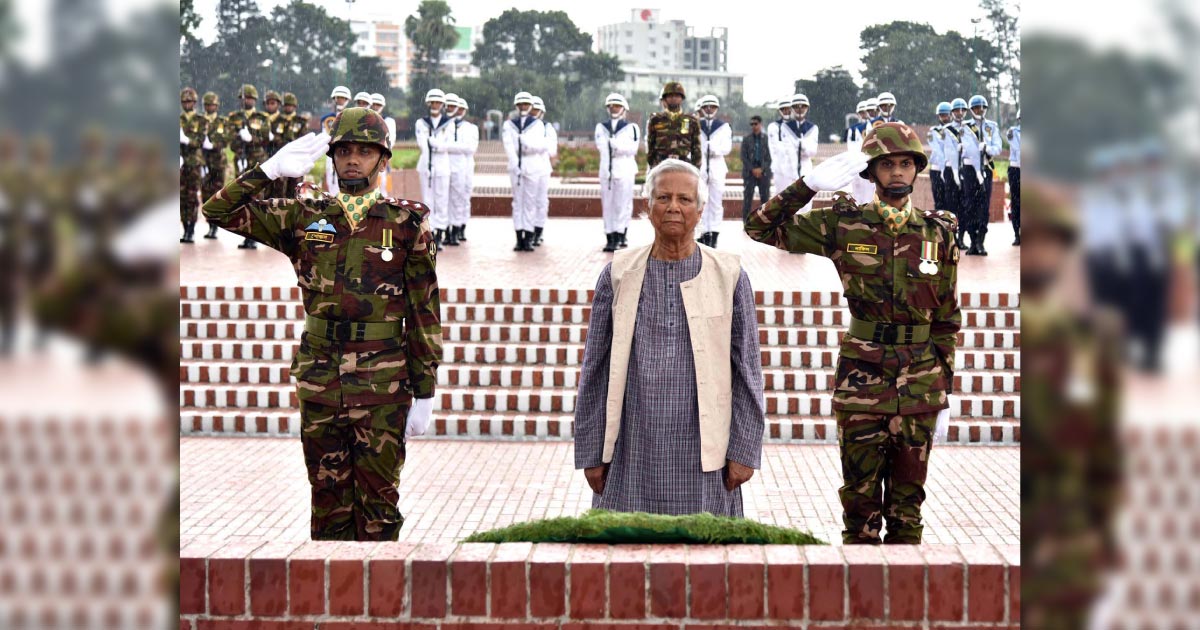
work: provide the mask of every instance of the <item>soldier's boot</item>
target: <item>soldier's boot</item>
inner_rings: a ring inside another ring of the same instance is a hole
[[[189,222],[184,221],[186,222],[182,222],[183,230],[183,234],[179,240],[180,243],[193,243],[191,228]]]
[[[543,227],[535,227],[533,234],[532,245],[535,247],[541,247],[542,241]]]
[[[252,239],[246,238],[242,243],[238,245],[238,248],[243,249],[257,249],[256,243]]]
[[[444,230],[436,229],[434,232],[434,244],[438,252],[443,249],[444,239]]]
[[[972,239],[973,245],[977,245],[976,251],[976,255],[985,256],[989,255],[984,246],[984,238],[982,234],[977,233]]]
[[[701,244],[708,245],[708,239],[709,233],[705,232],[700,235],[696,242]]]
[[[609,253],[617,251],[618,238],[618,234],[614,232],[606,234],[607,242],[605,246],[602,251]]]
[[[535,250],[533,245],[534,235],[534,231],[530,230],[526,230],[524,233],[523,247],[522,251],[527,252],[534,252]]]
[[[459,241],[464,243],[468,241],[465,235],[465,229],[466,225],[464,223],[463,225],[457,226],[458,238]]]
[[[516,238],[516,244],[512,251],[517,252],[524,251],[523,247],[524,235],[524,230],[515,230]]]
[[[1020,230],[1021,229],[1018,228],[1014,229],[1014,236],[1015,234],[1014,240],[1012,243],[1013,246],[1021,246],[1021,239]]]
[[[709,246],[715,249],[717,246],[719,234],[718,232],[710,232],[710,239]]]
[[[442,231],[445,235],[445,239],[444,244],[448,246],[459,246],[457,231],[454,227],[451,227],[446,230]]]
[[[618,237],[618,243],[617,245],[618,249],[623,249],[628,247],[627,238],[627,234],[628,228],[627,228],[621,232]]]
[[[204,237],[204,238],[209,239],[217,239],[217,232],[218,226],[213,223],[208,223],[208,231]]]
[[[957,247],[961,250],[965,251],[967,248],[965,241],[964,232],[963,230],[959,229],[956,234],[955,238]]]

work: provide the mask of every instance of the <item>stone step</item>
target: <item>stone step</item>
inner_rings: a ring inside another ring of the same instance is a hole
[[[534,323],[587,324],[590,318],[591,306],[531,305],[471,305],[442,303],[443,323]],[[267,301],[234,302],[203,300],[180,300],[180,319],[227,320],[301,320],[305,315],[301,302]],[[758,322],[763,325],[818,325],[847,326],[849,321],[849,312],[843,307],[758,306]],[[1020,311],[1011,309],[962,309],[963,328],[1012,329],[1020,328]]]
[[[488,387],[492,386],[529,388],[552,387],[578,387],[579,367],[492,367],[460,364],[439,366],[438,386]],[[180,384],[290,384],[290,365],[279,362],[270,363],[247,361],[183,361],[180,366]],[[834,369],[766,369],[763,373],[765,390],[826,390],[833,387]],[[958,392],[999,393],[1014,393],[1020,390],[1020,373],[1016,371],[966,370],[956,372],[954,390]]]
[[[557,305],[590,305],[593,289],[534,287],[520,289],[470,288],[440,289],[443,304]],[[193,284],[180,286],[180,300],[263,301],[299,301],[301,289],[297,286],[234,286]],[[841,291],[769,291],[755,290],[756,304],[766,306],[843,306]],[[1019,293],[998,291],[978,292],[960,292],[959,300],[961,308],[986,308],[1019,309]]]
[[[526,441],[568,441],[573,439],[573,416],[565,414],[541,414],[509,412],[470,413],[449,412],[436,414],[426,434],[415,439],[443,438]],[[300,433],[299,411],[185,407],[180,410],[180,434],[191,436],[264,436],[298,437]],[[773,443],[836,443],[836,422],[832,417],[767,415],[765,419],[764,440]],[[947,443],[989,445],[1020,443],[1020,423],[1010,419],[992,419],[976,420],[952,418],[948,430]]]
[[[447,411],[491,412],[496,411],[559,413],[574,413],[577,393],[575,388],[439,387],[435,407]],[[295,389],[291,384],[232,385],[228,384],[182,384],[180,388],[181,405],[188,407],[232,407],[244,409],[298,408]],[[767,391],[765,397],[767,414],[812,415],[832,417],[832,395],[826,391]],[[988,394],[960,393],[953,396],[957,408],[952,410],[960,418],[1019,418],[1019,396],[1014,394]]]
[[[583,344],[529,344],[463,343],[448,342],[443,345],[443,365],[458,364],[512,364],[545,366],[578,365],[582,364]],[[297,339],[270,341],[222,340],[186,340],[181,342],[181,360],[256,360],[282,362],[290,362],[298,346]],[[761,352],[763,368],[802,367],[835,367],[837,348],[764,348]],[[1020,370],[1020,351],[1013,349],[961,349],[955,352],[955,369]]]
[[[581,343],[586,342],[587,324],[536,324],[528,323],[519,326],[499,324],[442,324],[443,340],[464,342]],[[200,339],[278,340],[299,338],[305,328],[301,321],[264,322],[234,321],[180,320],[179,333],[181,341]],[[759,343],[763,346],[810,346],[837,347],[845,333],[843,329],[835,327],[781,327],[764,325],[759,328]],[[998,332],[973,330],[958,333],[959,349],[982,348],[1016,349],[1020,343],[1019,332],[1010,331]]]

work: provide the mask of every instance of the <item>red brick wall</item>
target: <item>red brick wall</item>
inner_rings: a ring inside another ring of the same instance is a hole
[[[918,547],[756,546],[615,546],[517,543],[509,544],[414,545],[399,543],[241,543],[224,545],[197,542],[185,546],[180,552],[180,630],[400,629],[555,628],[578,630],[667,628],[778,627],[825,629],[944,628],[1010,629],[1019,627],[1020,546],[928,545]]]

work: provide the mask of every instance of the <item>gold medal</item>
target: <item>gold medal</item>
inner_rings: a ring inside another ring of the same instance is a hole
[[[390,262],[394,257],[393,253],[391,250],[393,246],[392,233],[392,229],[383,229],[383,237],[381,259],[386,262]]]

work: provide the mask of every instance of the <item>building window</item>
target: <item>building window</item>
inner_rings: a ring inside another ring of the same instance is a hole
[[[667,30],[664,34],[664,39],[670,39],[670,32],[668,31]]]
[[[626,46],[625,48],[625,52],[628,54],[632,54],[633,50],[632,51],[632,46]]]
[[[651,58],[655,58],[656,56],[656,55],[655,51],[649,51],[649,55]]]
[[[625,32],[625,36],[628,37],[632,37],[633,35],[633,31],[631,30],[626,30]]]
[[[710,48],[710,41],[708,40],[704,40],[700,42],[700,48],[706,50]]]
[[[709,62],[711,56],[707,53],[701,53],[700,55],[700,59],[701,63],[705,63]]]

